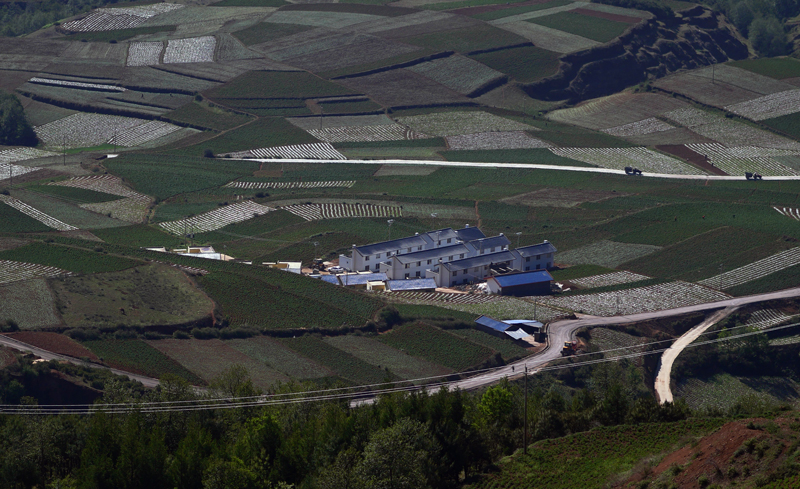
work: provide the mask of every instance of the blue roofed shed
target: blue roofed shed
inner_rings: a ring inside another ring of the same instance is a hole
[[[423,291],[430,292],[435,291],[436,283],[434,279],[430,278],[421,278],[419,279],[393,280],[389,280],[387,284],[390,291]]]
[[[503,295],[520,296],[543,295],[550,294],[551,290],[552,276],[545,270],[533,271],[514,273],[490,277],[487,281],[487,286],[490,293]]]
[[[380,281],[384,282],[388,280],[386,273],[365,273],[363,274],[347,274],[339,275],[338,277],[342,285],[366,289],[368,282],[373,282]]]

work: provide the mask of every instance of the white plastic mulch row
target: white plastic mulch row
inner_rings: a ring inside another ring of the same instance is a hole
[[[58,156],[58,153],[32,148],[23,147],[21,148],[17,148],[0,151],[0,164],[6,164],[31,159],[54,156]]]
[[[639,136],[670,130],[676,127],[653,117],[639,121],[601,130],[601,132],[614,136],[620,137]]]
[[[86,176],[74,177],[67,180],[49,183],[49,185],[61,186],[85,189],[124,197],[134,197],[142,195],[125,186],[120,178],[112,175],[100,175],[96,176]]]
[[[795,113],[800,111],[800,89],[794,89],[767,95],[743,102],[731,105],[725,107],[726,110],[750,119],[757,121],[778,117]]]
[[[4,284],[8,283],[36,278],[47,278],[51,277],[72,275],[71,272],[59,268],[30,263],[4,260],[0,260],[0,284]]]
[[[131,42],[129,45],[126,63],[127,66],[146,66],[159,64],[160,56],[163,49],[163,43],[159,41],[153,42]]]
[[[184,7],[184,5],[168,3],[156,3],[154,4],[134,7],[120,8],[105,8],[97,9],[85,18],[65,23],[61,27],[74,32],[103,31],[131,28],[137,27],[150,18],[156,15]]]
[[[634,314],[669,309],[728,299],[730,296],[719,291],[691,283],[678,281],[619,291],[580,295],[566,296],[555,296],[536,299],[537,302],[549,306],[553,306],[598,316],[608,316]]]
[[[29,167],[7,163],[0,162],[0,180],[3,180],[19,176],[28,173],[41,169],[42,168],[36,167]]]
[[[61,86],[70,87],[102,90],[109,91],[116,91],[123,92],[128,90],[126,88],[112,85],[91,83],[79,82],[55,79],[36,77],[34,77],[28,80],[29,83],[35,83],[40,84]]]
[[[584,288],[590,288],[607,286],[635,282],[649,279],[650,277],[626,271],[622,271],[604,274],[591,276],[577,279],[569,280],[569,282]]]
[[[800,264],[800,247],[787,250],[749,264],[724,273],[698,282],[700,284],[722,290],[749,282],[764,277],[792,266]]]
[[[109,215],[114,218],[133,223],[142,222],[145,218],[152,200],[149,196],[136,192],[125,186],[119,178],[111,175],[101,175],[97,176],[90,176],[74,177],[70,179],[48,184],[52,185],[79,188],[120,196],[122,199],[106,202],[81,204],[80,207],[100,214]]]
[[[778,148],[796,150],[800,150],[800,143],[764,130],[749,126],[749,125],[691,107],[687,107],[664,113],[664,117],[672,121],[687,127],[696,133],[729,147],[752,146],[766,148]]]
[[[451,136],[447,136],[446,141],[450,150],[489,150],[550,148],[552,145],[542,140],[533,137],[522,131],[505,131],[501,132],[486,132]]]
[[[319,129],[307,129],[307,132],[318,139],[331,143],[338,142],[390,141],[420,139],[431,138],[428,135],[411,130],[397,124],[384,124],[382,125],[360,126],[330,127]]]
[[[403,299],[420,301],[441,302],[464,304],[480,304],[502,300],[501,296],[486,294],[465,294],[449,293],[427,292],[399,291],[394,292],[390,292],[391,295],[403,297]]]
[[[182,39],[173,39],[169,40],[164,54],[163,63],[183,63],[206,62],[213,62],[216,43],[216,38],[213,36],[203,36],[199,37]]]
[[[797,175],[796,171],[782,164],[773,157],[778,156],[787,156],[800,155],[798,151],[750,146],[728,147],[714,143],[697,143],[685,145],[690,149],[707,157],[710,163],[731,175],[742,175],[746,172],[753,172],[768,176]]]
[[[621,170],[628,166],[638,168],[645,172],[688,175],[703,175],[702,171],[691,166],[678,159],[662,154],[643,147],[635,147],[633,148],[550,148],[550,151],[559,156],[569,158],[605,168]]]
[[[300,159],[325,159],[346,160],[345,156],[339,152],[330,143],[312,143],[308,144],[292,145],[256,149],[233,153],[229,153],[231,158],[262,158],[266,159],[271,158]]]
[[[783,215],[789,217],[798,221],[800,221],[800,209],[794,208],[788,208],[784,207],[780,208],[776,207],[772,207],[777,211]]]
[[[181,235],[187,232],[197,233],[213,231],[234,223],[245,221],[257,216],[265,214],[276,209],[267,206],[261,205],[251,201],[245,201],[240,203],[224,206],[196,216],[180,220],[160,223],[160,226],[171,233]]]
[[[61,148],[89,147],[105,144],[113,144],[129,147],[134,146],[157,139],[180,129],[180,127],[160,121],[151,121],[136,118],[80,112],[35,128],[37,135],[48,147]]]
[[[357,182],[353,181],[328,181],[306,182],[255,182],[233,181],[224,186],[229,188],[250,189],[284,189],[307,188],[340,188],[338,187],[349,188]]]
[[[0,201],[12,207],[47,226],[60,231],[68,231],[77,230],[78,228],[65,223],[46,214],[17,199],[0,194]]]
[[[766,309],[753,312],[744,325],[762,330],[766,329],[784,322],[793,317],[775,309]]]
[[[300,204],[282,207],[283,209],[308,221],[315,220],[339,218],[360,217],[402,217],[401,207],[352,204]]]

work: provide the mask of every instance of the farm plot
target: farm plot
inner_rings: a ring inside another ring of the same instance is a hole
[[[101,358],[107,365],[127,371],[141,374],[160,379],[166,373],[177,375],[192,384],[203,384],[203,380],[172,359],[142,340],[136,339],[129,340],[105,340],[87,341],[83,344],[90,349]]]
[[[754,397],[763,402],[774,404],[791,401],[800,398],[800,385],[790,379],[779,377],[738,377],[727,374],[718,374],[705,379],[697,378],[680,379],[674,396],[684,399],[690,408],[699,410],[710,408],[725,410],[729,409],[744,396]],[[779,398],[771,393],[780,393]]]
[[[91,14],[82,19],[65,23],[61,26],[66,30],[76,32],[104,31],[134,28],[142,24],[152,17],[184,7],[185,5],[169,3],[155,3],[155,4],[121,8],[102,8],[94,10]]]
[[[800,221],[800,209],[794,208],[788,208],[784,207],[780,208],[776,207],[773,207],[776,211],[785,216]]]
[[[645,172],[690,175],[705,174],[701,171],[679,160],[643,147],[635,147],[633,148],[550,148],[550,151],[559,156],[606,168],[621,170],[628,166],[639,168]]]
[[[26,331],[15,333],[6,333],[5,335],[17,340],[57,354],[66,355],[75,358],[87,358],[93,361],[100,361],[99,357],[90,350],[63,334],[51,332],[40,332]]]
[[[800,263],[800,248],[793,248],[744,266],[698,282],[700,284],[709,287],[717,288],[723,290],[731,288],[766,276],[793,266]]]
[[[408,69],[422,75],[465,95],[470,95],[493,83],[503,79],[506,75],[472,59],[459,55],[455,55],[444,58],[440,58],[411,66]]]
[[[331,143],[346,142],[392,141],[404,140],[425,139],[430,137],[425,134],[416,132],[408,129],[398,124],[388,124],[384,125],[357,126],[345,127],[335,127],[320,129],[306,129],[310,134],[318,139]]]
[[[401,207],[376,205],[346,204],[302,204],[283,207],[283,209],[308,221],[326,219],[361,217],[402,217],[402,212]]]
[[[564,54],[587,49],[601,45],[601,43],[583,36],[573,34],[541,25],[526,21],[506,22],[497,26],[530,41],[540,48],[553,52]]]
[[[70,88],[79,88],[91,90],[115,92],[123,92],[128,90],[123,87],[112,85],[93,83],[89,83],[65,80],[36,77],[34,77],[28,80],[28,83],[59,86]]]
[[[21,148],[17,148],[0,151],[0,165],[12,163],[32,159],[49,157],[58,155],[58,153],[32,148],[23,147]],[[8,169],[5,168],[6,171],[0,175],[0,177],[8,174]],[[4,170],[0,169],[0,173]]]
[[[786,314],[779,310],[775,309],[764,309],[753,312],[745,324],[750,327],[762,330],[767,329],[785,322],[794,317]]]
[[[423,56],[425,52],[419,47],[367,35],[358,35],[354,36],[350,33],[337,33],[336,36],[344,36],[343,42],[329,48],[325,44],[330,45],[334,43],[328,42],[319,46],[323,50],[315,50],[316,46],[308,45],[292,49],[286,49],[277,56],[285,56],[285,52],[296,52],[302,49],[308,53],[295,57],[275,57],[271,51],[268,56],[273,59],[278,59],[297,67],[310,70],[317,73],[328,72],[354,66],[353,71],[366,71],[360,66],[368,66],[373,63],[381,63],[384,59],[386,65],[394,64],[393,60],[407,57],[411,58]]]
[[[411,165],[382,165],[373,175],[374,177],[397,176],[426,176],[431,174],[437,170],[438,168],[432,166],[430,167]]]
[[[548,112],[547,119],[588,128],[596,130],[614,128],[631,124],[658,116],[666,112],[688,107],[688,103],[675,98],[653,93],[635,93],[624,92],[583,102],[575,107]]]
[[[597,42],[606,43],[618,37],[629,28],[631,24],[641,20],[637,18],[630,22],[622,22],[605,18],[595,15],[587,15],[574,11],[562,11],[547,15],[540,15],[534,18],[525,19],[525,21],[587,38]],[[546,14],[558,8],[556,8],[530,14],[522,14],[526,17],[537,14]],[[523,20],[519,18],[508,18],[516,20]]]
[[[644,347],[639,346],[648,341],[644,338],[635,336],[607,328],[593,328],[591,331],[591,344],[600,351],[613,350],[603,354],[604,358],[614,358],[620,356],[644,351]]]
[[[389,292],[388,299],[397,298],[401,298],[409,302],[418,302],[422,303],[429,302],[444,302],[460,304],[481,304],[503,300],[500,296],[485,294],[465,294],[451,293],[429,292],[419,292],[399,291],[397,292]]]
[[[390,372],[404,379],[413,379],[448,374],[453,372],[453,370],[421,358],[415,357],[391,347],[375,339],[363,336],[344,335],[325,338],[323,341],[370,364],[386,369]]]
[[[13,319],[22,330],[29,330],[55,327],[63,324],[57,314],[55,306],[55,298],[45,279],[33,279],[14,283],[10,285],[0,286],[0,316],[4,320]]]
[[[583,288],[594,288],[635,282],[652,278],[647,276],[626,271],[622,271],[605,274],[597,275],[572,280],[568,281]]]
[[[338,80],[340,84],[358,92],[366,94],[381,105],[389,107],[396,107],[469,103],[471,99],[440,84],[430,79],[406,69],[396,69],[388,71]]]
[[[262,215],[274,210],[273,208],[261,205],[251,201],[247,201],[239,203],[225,206],[190,218],[174,221],[160,223],[159,225],[166,230],[179,236],[188,230],[193,233],[199,233],[213,231],[234,223],[245,221],[256,216]]]
[[[357,182],[352,180],[350,181],[329,181],[307,182],[263,182],[237,181],[226,184],[225,188],[252,189],[292,189],[301,188],[305,189],[314,188],[350,188]]]
[[[216,38],[213,36],[203,36],[199,37],[182,39],[173,39],[169,40],[163,58],[163,63],[187,63],[210,62],[214,62],[214,53],[216,45]]]
[[[560,317],[565,314],[559,310],[535,304],[529,301],[515,298],[486,295],[453,294],[461,296],[467,296],[471,299],[452,298],[455,300],[439,300],[440,295],[426,296],[422,293],[402,293],[398,292],[381,295],[387,300],[416,305],[430,305],[477,315],[486,315],[500,319],[516,319],[524,317],[545,321]]]
[[[640,136],[674,129],[675,127],[669,124],[655,118],[649,118],[643,120],[615,127],[601,130],[601,132],[618,137]]]
[[[348,159],[339,152],[329,143],[312,143],[305,144],[281,146],[266,148],[261,148],[225,154],[233,158],[253,158],[270,159],[274,158],[285,159],[323,159],[344,160]]]
[[[159,41],[157,42],[133,42],[129,44],[126,66],[142,66],[155,65],[159,64],[161,53],[163,49],[163,43]]]
[[[473,343],[435,327],[422,323],[416,323],[396,327],[379,337],[379,341],[392,347],[413,355],[458,371],[462,371],[479,364],[488,359],[494,351],[486,347]]]
[[[752,120],[759,121],[791,114],[800,111],[800,89],[796,89],[772,94],[736,104],[725,106],[725,110],[729,111]]]
[[[731,297],[727,294],[695,284],[679,281],[618,291],[593,294],[537,298],[536,301],[544,305],[567,309],[597,316],[609,316],[633,314],[656,311],[724,300]]]
[[[80,207],[91,211],[110,216],[116,219],[134,223],[141,222],[146,218],[149,207],[153,200],[148,196],[136,192],[125,186],[119,178],[111,175],[76,177],[62,181],[50,183],[49,185],[78,188],[120,196],[125,198],[113,201],[81,204]]]
[[[686,147],[699,154],[705,156],[712,165],[731,175],[741,175],[747,172],[754,172],[769,176],[792,175],[798,174],[795,170],[781,164],[775,157],[798,155],[800,152],[784,150],[749,146],[733,147],[726,147],[720,144],[698,143],[700,144],[687,144]]]
[[[116,144],[122,146],[133,146],[157,139],[180,129],[178,126],[158,121],[150,121],[134,118],[81,112],[35,128],[37,135],[46,145],[54,148],[63,147],[72,148],[97,146],[104,144]]]
[[[0,260],[0,284],[3,284],[37,278],[47,278],[67,275],[71,275],[71,272],[55,267],[29,263],[5,260]]]
[[[374,384],[385,382],[388,378],[392,380],[398,378],[383,369],[371,364],[324,341],[311,335],[304,335],[294,338],[280,340],[284,345],[307,357],[312,358],[332,371],[338,376],[356,384]]]
[[[4,195],[0,195],[0,201],[47,226],[60,231],[66,231],[77,230],[77,227],[67,224],[44,213],[25,203],[15,198]]]
[[[533,137],[522,131],[505,131],[503,132],[487,132],[472,134],[468,134],[445,137],[449,150],[485,150],[518,149],[547,148],[552,144]]]
[[[564,188],[543,188],[532,192],[528,192],[500,199],[500,202],[506,203],[512,205],[524,205],[534,207],[558,207],[567,208],[574,207],[585,202],[598,202],[609,199],[628,196],[625,194],[601,190],[593,190],[585,189],[581,190]]]
[[[3,180],[15,177],[34,172],[43,169],[38,167],[31,167],[5,163],[0,162],[0,180]]]
[[[401,124],[405,125],[416,131],[434,136],[451,136],[491,132],[537,130],[537,128],[483,111],[471,111],[469,112],[447,112],[435,113],[417,116],[400,117],[396,120]]]
[[[237,339],[226,341],[228,345],[251,358],[264,363],[268,366],[294,379],[311,379],[329,377],[333,375],[331,371],[313,361],[298,354],[292,350],[284,346],[279,342],[263,336],[258,336],[247,339]]]
[[[369,23],[382,20],[383,16],[359,13],[339,12],[288,10],[280,10],[271,15],[268,19],[270,23],[277,23],[301,25],[325,27],[331,29],[341,29],[351,25],[363,23]]]
[[[606,240],[604,240],[579,248],[557,253],[556,258],[556,262],[560,263],[577,264],[592,264],[611,268],[615,268],[621,264],[653,253],[662,249],[658,246],[615,242]]]

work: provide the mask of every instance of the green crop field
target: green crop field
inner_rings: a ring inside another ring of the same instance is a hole
[[[507,363],[529,355],[529,351],[516,343],[510,338],[506,339],[493,336],[477,329],[466,328],[460,329],[447,330],[453,334],[462,337],[477,344],[484,346],[500,353],[504,361]]]
[[[215,107],[210,107],[209,105],[192,102],[174,111],[165,114],[165,117],[173,121],[196,125],[216,130],[227,130],[245,124],[252,119],[249,117]]]
[[[173,374],[183,378],[193,384],[203,384],[203,380],[173,360],[143,341],[136,339],[130,340],[103,340],[87,341],[82,344],[89,348],[107,364],[113,367],[131,371],[152,377],[159,378],[165,374]]]
[[[608,268],[595,265],[578,265],[558,270],[554,270],[550,272],[555,281],[563,281],[581,278],[589,276],[610,273],[615,270]]]
[[[282,0],[221,0],[211,5],[216,7],[231,6],[254,7],[279,7],[287,4]]]
[[[36,220],[26,215],[14,208],[0,202],[0,220],[3,224],[3,232],[15,233],[26,232],[46,232],[51,230],[51,228]]]
[[[760,122],[773,129],[796,139],[800,138],[800,112],[795,113],[762,121]],[[800,61],[796,63],[800,66]]]
[[[535,46],[524,46],[514,48],[472,55],[472,58],[494,69],[507,74],[521,82],[531,82],[536,81],[556,73],[559,65],[559,53],[552,52]]]
[[[560,12],[552,15],[526,20],[529,22],[591,39],[600,42],[607,42],[613,40],[624,32],[631,25],[626,23],[613,21],[596,17],[570,12]]]
[[[341,350],[310,334],[294,338],[280,339],[281,343],[303,355],[325,366],[338,376],[350,382],[357,384],[376,384],[396,380],[396,376],[389,372]]]
[[[658,423],[602,428],[557,439],[541,441],[532,445],[529,450],[530,455],[526,457],[519,452],[500,463],[502,471],[494,475],[488,475],[480,482],[466,486],[472,489],[520,489],[532,487],[539,489],[555,489],[580,487],[586,489],[606,487],[612,477],[632,469],[637,462],[643,458],[679,448],[689,443],[688,437],[704,436],[713,432],[725,423],[725,419],[697,419],[672,423]]]
[[[126,40],[136,36],[143,35],[161,33],[169,33],[176,30],[177,25],[161,25],[159,26],[137,27],[138,28],[122,29],[105,31],[83,32],[74,33],[58,39],[60,40],[73,41],[105,42]]]
[[[168,248],[178,247],[183,242],[180,238],[151,226],[140,225],[94,230],[93,234],[107,243],[130,246],[141,247],[151,247],[164,246]]]
[[[735,61],[728,63],[732,66],[777,79],[782,79],[800,77],[800,61],[791,57],[780,57],[778,58],[772,58],[750,59]]]
[[[303,25],[262,22],[242,30],[234,32],[233,35],[241,41],[246,46],[267,42],[276,39],[305,31],[313,27]],[[252,1],[257,2],[265,0],[223,0],[226,1]],[[285,3],[281,0],[266,0],[267,2],[274,1]]]
[[[465,29],[458,29],[406,38],[402,41],[412,44],[436,50],[452,50],[463,54],[467,54],[475,51],[491,49],[528,42],[527,40],[517,35],[490,25],[478,25]]]
[[[422,323],[414,323],[400,326],[380,336],[379,340],[388,345],[412,355],[417,356],[453,369],[457,371],[461,371],[480,364],[489,359],[493,352],[488,348],[464,339],[432,326]]]
[[[567,5],[571,3],[569,0],[552,0],[543,3],[539,3],[532,5],[526,5],[515,7],[508,7],[496,10],[474,14],[471,16],[477,19],[488,21],[494,20],[510,16],[517,15],[529,12],[547,9]]]
[[[787,288],[796,287],[798,284],[798,277],[800,273],[800,265],[796,265],[768,275],[765,277],[725,290],[728,293],[735,296],[740,296],[770,292]]]
[[[554,154],[548,150],[543,148],[536,148],[534,149],[510,149],[488,150],[465,150],[445,151],[441,153],[444,158],[449,161],[482,162],[495,162],[522,163],[565,166],[590,167],[595,166],[583,162],[559,156]]]
[[[63,324],[55,309],[55,298],[45,279],[32,279],[0,286],[0,317],[2,321],[11,320],[15,321],[22,330],[44,329],[57,327]]]
[[[33,263],[61,268],[69,271],[81,273],[96,273],[118,271],[137,266],[141,262],[102,253],[102,247],[98,246],[98,251],[91,251],[54,244],[35,242],[28,245],[10,250],[0,251],[0,260],[10,260]]]
[[[258,99],[281,98],[305,98],[338,96],[355,94],[351,90],[318,77],[306,72],[293,71],[289,72],[267,71],[252,71],[238,77],[221,87],[205,92],[209,98],[222,100],[229,99]]]
[[[506,2],[499,0],[462,0],[453,2],[434,3],[429,5],[425,5],[425,8],[431,10],[452,10],[456,9],[489,5],[504,4],[513,4],[522,2],[527,0],[511,0],[510,2]]]
[[[122,197],[105,193],[80,188],[52,185],[38,185],[36,186],[27,187],[28,191],[43,193],[57,197],[69,202],[77,204],[107,202],[121,199]]]
[[[280,341],[262,336],[258,336],[246,339],[237,339],[226,341],[229,346],[256,360],[261,362],[293,379],[303,380],[329,377],[333,375],[330,370],[284,346]]]
[[[182,154],[202,156],[207,148],[215,154],[267,147],[298,144],[313,143],[320,142],[303,130],[291,124],[283,118],[271,117],[256,120],[246,125],[222,134],[214,138],[185,149],[175,150]],[[232,162],[227,164],[239,165],[244,169],[256,163]],[[216,160],[211,163],[222,166],[222,162]],[[229,181],[235,179],[230,177]]]

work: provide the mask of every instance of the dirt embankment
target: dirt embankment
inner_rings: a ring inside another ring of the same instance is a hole
[[[572,102],[608,95],[650,79],[659,78],[681,69],[690,69],[730,60],[748,58],[748,49],[738,33],[722,15],[704,7],[700,6],[674,14],[673,18],[656,18],[641,22],[613,41],[598,47],[562,56],[558,74],[522,87],[532,97],[544,100],[568,100]]]

